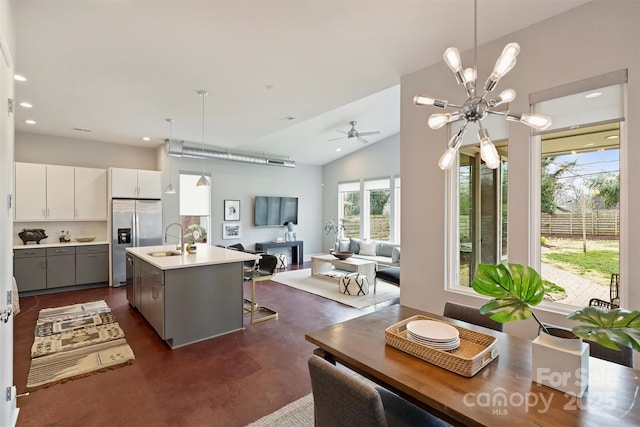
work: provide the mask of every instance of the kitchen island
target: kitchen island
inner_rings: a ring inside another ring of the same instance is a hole
[[[173,245],[126,248],[128,269],[127,282],[129,303],[141,313],[158,334],[172,349],[243,329],[243,262],[259,259],[258,255],[202,244],[197,246],[197,254],[177,254]]]

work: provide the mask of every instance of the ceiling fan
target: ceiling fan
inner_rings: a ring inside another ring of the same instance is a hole
[[[354,128],[357,122],[354,120],[349,122],[351,129],[347,132],[341,130],[337,130],[337,131],[347,135],[342,137],[331,139],[328,141],[332,141],[346,138],[350,140],[353,139],[357,140],[366,145],[369,141],[361,137],[363,136],[374,135],[380,134],[380,131],[359,132]]]

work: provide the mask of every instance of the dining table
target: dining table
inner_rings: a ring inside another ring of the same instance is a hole
[[[526,339],[397,304],[306,334],[305,339],[318,347],[314,352],[334,363],[339,363],[455,426],[559,426],[563,427],[576,426],[640,426],[640,371],[593,357],[589,357],[588,388],[580,399],[532,381],[531,341]],[[495,348],[499,355],[473,376],[467,377],[428,362],[387,344],[385,338],[385,329],[414,316],[423,316],[497,337]]]

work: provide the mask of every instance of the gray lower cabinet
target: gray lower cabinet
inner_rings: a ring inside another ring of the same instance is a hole
[[[14,249],[14,272],[19,292],[25,292],[59,288],[77,285],[108,282],[109,268],[109,246],[105,244],[98,245],[66,246],[44,248]]]
[[[51,248],[47,248],[47,288],[56,288],[76,285],[76,260],[75,247],[55,247]]]
[[[108,282],[109,278],[109,268],[108,245],[92,245],[88,246],[80,246],[76,247],[75,276],[75,281],[76,285]]]
[[[33,249],[22,249],[14,251],[14,274],[19,292],[28,291],[32,291],[46,289],[47,280],[46,261],[46,248],[35,248]]]
[[[166,338],[164,337],[164,316],[165,312],[164,301],[164,271],[161,270],[144,261],[140,261],[140,275],[139,279],[140,299],[139,297],[140,304],[137,308],[162,339]]]

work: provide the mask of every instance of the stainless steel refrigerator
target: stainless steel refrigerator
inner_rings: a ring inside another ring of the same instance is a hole
[[[112,286],[116,287],[126,285],[126,247],[132,247],[162,245],[163,234],[162,225],[162,200],[112,199]]]

